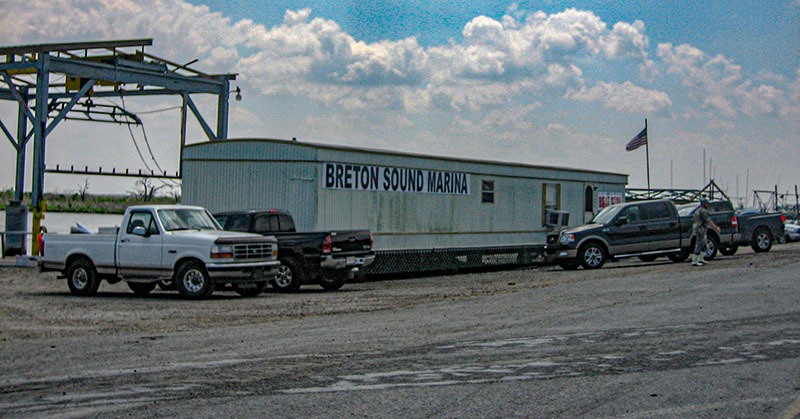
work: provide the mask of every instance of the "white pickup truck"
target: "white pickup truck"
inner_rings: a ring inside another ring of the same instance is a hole
[[[124,280],[135,294],[146,294],[153,290],[159,282],[172,283],[181,295],[189,299],[206,298],[212,294],[217,284],[232,284],[236,292],[243,296],[254,296],[260,293],[269,280],[273,279],[280,265],[277,258],[278,246],[275,237],[246,233],[223,231],[208,211],[200,207],[177,205],[147,205],[128,207],[124,215],[121,226],[115,234],[45,234],[43,238],[43,253],[40,259],[40,270],[45,271],[61,271],[66,278],[70,291],[76,295],[94,295],[103,279],[113,283]]]

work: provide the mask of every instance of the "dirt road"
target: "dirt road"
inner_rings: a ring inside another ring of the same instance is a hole
[[[70,295],[65,280],[56,278],[56,273],[42,273],[26,268],[0,268],[0,341],[54,337],[130,333],[161,333],[173,331],[188,331],[206,328],[259,324],[285,320],[345,313],[369,312],[396,309],[413,305],[491,295],[592,279],[614,278],[623,267],[625,275],[645,273],[655,276],[679,274],[689,268],[688,263],[673,264],[664,258],[646,264],[635,258],[609,264],[601,270],[567,272],[555,267],[532,268],[497,272],[367,282],[348,284],[337,292],[327,292],[316,286],[305,286],[296,294],[279,294],[270,290],[255,298],[243,298],[232,292],[217,292],[212,299],[203,301],[184,301],[175,292],[155,291],[147,297],[136,297],[124,283],[112,284],[103,282],[97,295],[92,297],[77,297]],[[755,254],[748,248],[731,257],[720,257],[712,262],[712,267],[750,266],[754,268],[789,262],[800,257],[800,243],[775,246],[772,253],[764,255]]]
[[[243,298],[232,292],[219,292],[210,300],[185,301],[172,291],[137,297],[123,284],[102,284],[98,296],[81,298],[69,294],[65,281],[27,269],[0,269],[0,416],[253,417],[647,417],[680,416],[719,417],[792,417],[800,411],[800,342],[797,269],[800,264],[800,243],[775,247],[769,254],[741,253],[696,269],[686,263],[623,261],[596,271],[565,271],[548,268],[349,284],[336,293],[309,286],[297,294],[266,293],[256,298]]]

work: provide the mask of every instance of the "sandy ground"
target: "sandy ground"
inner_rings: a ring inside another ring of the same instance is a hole
[[[317,286],[305,286],[295,294],[280,294],[268,290],[256,298],[244,298],[233,292],[218,289],[210,300],[188,301],[181,299],[177,293],[157,290],[145,297],[136,297],[124,283],[112,284],[103,282],[97,295],[90,297],[77,297],[70,294],[65,279],[57,279],[56,273],[39,273],[36,269],[0,267],[0,342],[43,338],[130,333],[160,333],[218,327],[222,325],[240,325],[261,324],[284,320],[351,312],[371,312],[452,299],[462,299],[600,278],[612,278],[621,274],[644,273],[655,276],[678,275],[693,268],[687,263],[672,263],[663,258],[649,264],[635,258],[611,264],[597,271],[563,271],[556,267],[531,268],[503,271],[346,284],[340,291],[328,292]],[[720,257],[711,263],[717,266],[753,268],[800,261],[800,243],[774,246],[769,254],[755,254],[748,248],[731,257]]]

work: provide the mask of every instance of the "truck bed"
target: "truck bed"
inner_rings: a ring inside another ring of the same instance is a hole
[[[91,255],[98,273],[115,273],[115,252],[116,234],[44,234],[43,239],[45,252],[40,259],[41,271],[60,271],[64,269],[67,260],[71,257],[77,255]]]

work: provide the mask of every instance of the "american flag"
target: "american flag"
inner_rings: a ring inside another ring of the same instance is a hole
[[[626,151],[631,151],[636,149],[642,146],[647,144],[648,140],[647,139],[647,126],[643,130],[626,145]]]

